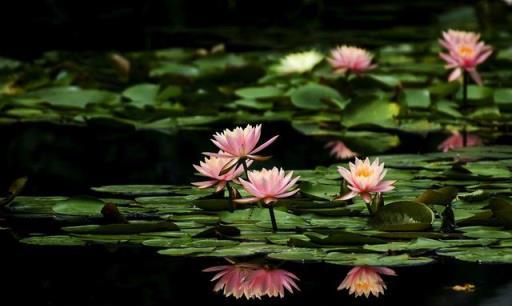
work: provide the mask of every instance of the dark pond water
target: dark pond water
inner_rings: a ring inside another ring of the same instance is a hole
[[[102,127],[87,129],[76,127],[67,127],[50,124],[28,124],[20,126],[7,126],[0,130],[0,137],[4,140],[5,150],[0,152],[0,168],[5,175],[0,178],[3,185],[7,186],[14,177],[28,176],[32,179],[26,191],[27,194],[74,194],[87,193],[90,186],[96,186],[116,184],[188,184],[194,179],[194,170],[192,165],[202,158],[201,153],[211,149],[211,130],[221,130],[225,128],[232,128],[231,124],[220,125],[197,131],[180,131],[173,135],[169,135],[150,131],[137,131]],[[308,169],[322,165],[326,166],[336,162],[324,147],[329,138],[312,138],[301,134],[284,122],[266,124],[262,138],[270,138],[274,132],[281,136],[274,146],[272,159],[261,164],[264,167],[280,166],[286,169]],[[393,152],[408,153],[432,152],[443,139],[444,135],[434,135],[426,139],[419,140],[413,136]],[[497,142],[507,143],[506,139]]]
[[[213,293],[209,275],[200,271],[206,267],[224,262],[216,260],[173,259],[134,249],[119,249],[103,250],[93,249],[26,248],[13,247],[3,252],[2,291],[4,301],[15,301],[16,305],[23,304],[48,305],[103,305],[107,306],[122,305],[175,305],[192,304],[215,305],[399,305],[437,306],[448,305],[473,306],[510,306],[512,283],[510,276],[512,265],[490,265],[464,264],[449,262],[420,267],[395,269],[399,276],[386,278],[388,289],[385,295],[378,298],[354,298],[335,290],[349,269],[344,267],[321,264],[287,264],[282,267],[293,272],[301,278],[300,287],[302,291],[288,296],[284,299],[238,300]],[[476,285],[476,291],[468,293],[451,291],[450,286],[468,283]]]

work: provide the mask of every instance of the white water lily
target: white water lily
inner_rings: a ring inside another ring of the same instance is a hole
[[[287,55],[280,60],[279,64],[275,67],[275,71],[279,74],[283,75],[296,73],[301,74],[310,71],[319,63],[323,60],[324,56],[320,53],[316,51],[307,51],[303,52],[292,53]]]

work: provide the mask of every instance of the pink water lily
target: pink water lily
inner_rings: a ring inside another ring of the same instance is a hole
[[[476,83],[480,85],[482,84],[482,80],[477,70],[477,66],[485,61],[493,52],[492,48],[480,40],[480,35],[477,33],[453,30],[449,30],[442,33],[443,38],[438,41],[447,51],[447,53],[440,53],[439,55],[447,64],[445,68],[453,70],[448,79],[452,81],[461,77],[463,72],[466,71]]]
[[[357,154],[357,153],[348,148],[342,141],[331,141],[331,142],[326,143],[325,148],[330,149],[330,155],[339,160],[343,160],[352,158],[358,155]]]
[[[296,283],[300,279],[294,274],[282,269],[263,267],[251,272],[247,279],[246,288],[250,288],[250,296],[260,298],[264,296],[285,298],[285,290],[293,294],[294,289],[300,291],[300,290]]]
[[[267,159],[263,156],[255,155],[273,143],[278,138],[278,134],[257,147],[257,145],[261,136],[261,124],[254,126],[248,125],[244,128],[238,127],[232,130],[226,129],[221,133],[216,133],[213,137],[212,142],[223,152],[222,154],[216,153],[204,153],[205,155],[229,158],[231,159],[231,163],[234,164],[240,159],[244,158],[256,160],[260,160]]]
[[[444,152],[448,152],[447,151],[464,147],[463,140],[463,136],[459,131],[454,131],[451,136],[445,139],[438,147],[438,149]],[[483,144],[482,139],[477,135],[467,133],[467,141],[466,146],[470,147],[475,146],[479,146]]]
[[[361,196],[363,200],[368,204],[371,200],[371,193],[380,193],[390,191],[396,187],[392,185],[397,181],[385,181],[383,180],[387,172],[384,168],[384,163],[380,164],[378,158],[371,164],[369,158],[367,158],[363,161],[355,157],[355,163],[350,162],[349,165],[350,170],[343,167],[338,167],[338,171],[348,184],[348,187],[351,191],[335,200],[347,200],[359,195]]]
[[[295,290],[300,290],[296,282],[300,279],[294,274],[285,270],[269,267],[265,265],[260,265],[248,263],[235,263],[228,265],[216,266],[202,270],[205,272],[218,272],[210,281],[216,281],[214,288],[214,292],[222,291],[226,297],[233,296],[237,299],[243,297],[249,299],[265,297],[277,297],[284,298],[286,290],[291,293]]]
[[[373,57],[367,50],[360,48],[351,46],[343,45],[331,50],[331,55],[328,60],[333,69],[337,72],[343,73],[348,72],[359,74],[375,68],[378,65],[372,64]]]
[[[205,157],[204,161],[200,161],[200,165],[192,165],[199,173],[199,175],[209,178],[209,179],[205,181],[191,183],[201,189],[206,188],[215,187],[217,193],[225,188],[227,183],[231,181],[236,181],[237,179],[244,171],[242,166],[234,167],[230,169],[225,174],[220,174],[227,163],[228,163],[232,160],[229,158],[218,157],[212,156],[214,157]],[[223,151],[219,151],[218,154],[223,155]],[[249,166],[253,161],[248,161]]]
[[[269,204],[278,200],[278,199],[290,197],[299,191],[299,189],[295,187],[296,182],[301,178],[299,177],[293,177],[293,170],[286,174],[284,170],[275,167],[270,170],[264,169],[258,171],[254,170],[248,172],[248,181],[241,178],[239,180],[245,190],[254,197],[234,200],[239,203],[250,203],[262,201],[266,204]]]
[[[383,267],[358,266],[353,268],[352,268],[337,289],[341,290],[345,289],[349,290],[349,294],[353,294],[357,297],[364,295],[367,299],[372,294],[377,297],[381,294],[384,294],[384,290],[387,288],[383,280],[380,275],[396,276],[396,272],[391,269]]]
[[[238,299],[243,296],[247,298],[253,295],[252,293],[246,285],[249,274],[254,272],[258,267],[258,265],[245,263],[241,263],[237,264],[225,265],[211,267],[203,270],[203,272],[218,272],[210,281],[217,281],[213,289],[215,292],[222,291],[226,297],[233,296]]]

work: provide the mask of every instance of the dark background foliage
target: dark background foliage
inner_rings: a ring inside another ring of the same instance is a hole
[[[371,0],[367,1],[353,0],[284,0],[280,1],[262,0],[255,1],[217,0],[208,1],[194,0],[87,0],[68,1],[64,0],[22,0],[3,3],[0,23],[3,29],[1,54],[19,58],[31,58],[47,50],[60,49],[80,51],[89,50],[136,50],[177,46],[204,46],[223,42],[234,48],[246,49],[251,47],[282,48],[294,43],[310,42],[318,31],[333,31],[392,27],[402,25],[427,26],[438,20],[439,14],[464,5],[478,5],[478,1],[450,0],[419,0],[415,1],[399,0],[391,1]],[[259,42],[264,37],[265,43]]]

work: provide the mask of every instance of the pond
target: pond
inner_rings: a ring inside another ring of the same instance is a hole
[[[316,0],[253,4],[227,0],[207,3],[179,0],[146,0],[139,3],[78,3],[73,8],[56,1],[46,1],[30,32],[21,27],[5,35],[9,44],[0,54],[0,133],[4,146],[0,153],[0,240],[4,261],[0,295],[11,304],[78,305],[163,305],[189,303],[212,305],[394,305],[398,304],[511,306],[512,302],[512,31],[512,2],[499,0],[455,1],[448,4],[441,1],[328,1]],[[11,19],[21,17],[13,4]],[[20,38],[32,45],[26,49]]]

